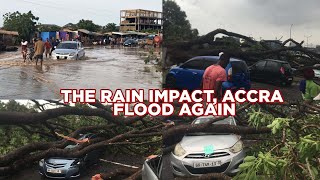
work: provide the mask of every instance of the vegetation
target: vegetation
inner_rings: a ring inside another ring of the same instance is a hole
[[[192,39],[198,36],[198,30],[196,29],[192,29],[189,20],[187,20],[187,16],[185,12],[181,10],[181,9],[174,0],[164,0],[163,3],[163,18],[164,16],[163,23],[163,27],[164,31],[163,33],[165,44],[166,42],[175,41],[183,41]]]
[[[245,158],[245,162],[240,165],[241,172],[234,179],[256,179],[260,178],[265,179],[277,179],[281,177],[281,179],[319,179],[320,155],[320,128],[319,124],[320,114],[307,114],[303,111],[299,118],[292,118],[289,113],[287,117],[279,117],[271,115],[270,112],[259,110],[257,111],[253,110],[248,121],[252,126],[260,127],[261,126],[266,126],[272,130],[272,135],[262,135],[257,139],[264,139],[258,144],[251,148],[249,155]],[[292,107],[289,106],[279,109],[279,112],[292,111]]]
[[[114,32],[119,30],[116,25],[115,23],[109,23],[105,26],[104,26],[102,30],[105,32]]]
[[[3,15],[3,21],[4,19],[3,25],[3,29],[11,31],[17,31],[19,34],[20,39],[25,39],[29,40],[33,35],[35,31],[36,33],[36,24],[39,19],[38,17],[34,16],[32,12],[30,11],[26,13],[21,13],[18,11],[11,13],[7,13]]]
[[[94,21],[91,20],[87,20],[81,19],[77,24],[77,28],[80,29],[84,29],[95,32],[99,31],[101,28],[102,27],[92,22]]]

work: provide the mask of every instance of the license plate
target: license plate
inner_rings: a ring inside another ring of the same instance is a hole
[[[221,166],[222,164],[222,162],[220,161],[215,161],[211,162],[206,162],[198,163],[194,163],[194,168],[199,168],[208,167],[212,167]]]
[[[47,172],[57,174],[61,173],[61,170],[55,169],[47,169]]]

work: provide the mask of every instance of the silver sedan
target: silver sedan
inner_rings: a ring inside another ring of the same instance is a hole
[[[181,141],[181,142],[177,144],[174,150],[171,154],[171,161],[173,173],[178,176],[199,176],[203,174],[212,173],[223,173],[232,176],[236,174],[239,170],[238,167],[243,161],[245,157],[245,153],[243,149],[243,144],[238,135],[232,134],[219,134],[197,133],[191,133],[185,135]],[[225,119],[214,123],[215,124],[223,124],[236,125],[236,121],[233,117],[229,117]],[[207,122],[213,118],[215,118],[214,117],[206,117],[200,117],[193,121],[193,124],[201,124]]]

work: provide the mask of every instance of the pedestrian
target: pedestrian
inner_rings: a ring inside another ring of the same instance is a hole
[[[52,46],[51,47],[51,43],[50,43],[48,38],[47,37],[45,44],[45,55],[47,59],[49,54],[49,56],[51,56],[50,53],[51,55],[50,51]]]
[[[230,60],[230,56],[228,54],[224,53],[220,53],[220,55],[218,63],[210,66],[205,70],[202,81],[202,89],[205,90],[214,90],[215,95],[214,97],[218,99],[216,100],[220,100],[222,97],[222,83],[226,81],[227,81],[227,77],[225,67],[229,64]],[[209,102],[206,98],[206,96],[203,96],[204,102]]]
[[[39,58],[41,61],[41,65],[42,67],[43,59],[43,55],[45,48],[45,43],[43,42],[41,37],[40,37],[35,44],[34,51],[35,51],[36,65],[37,65]]]
[[[59,39],[55,39],[57,40],[53,41],[51,51],[51,55],[52,53],[56,48],[59,44]]]
[[[28,45],[28,41],[24,41],[22,38],[21,45],[21,50],[24,61],[25,63],[26,61],[27,53],[28,49],[27,51]]]
[[[301,93],[302,91],[302,96],[305,102],[309,104],[313,102],[320,93],[320,85],[315,82],[314,80],[315,74],[313,69],[312,68],[308,68],[303,71],[303,75],[305,79],[301,81],[299,86]]]

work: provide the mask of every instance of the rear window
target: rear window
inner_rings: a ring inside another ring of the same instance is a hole
[[[241,61],[236,61],[231,63],[232,67],[232,70],[234,74],[239,73],[244,73],[248,72],[248,68],[245,62]]]

